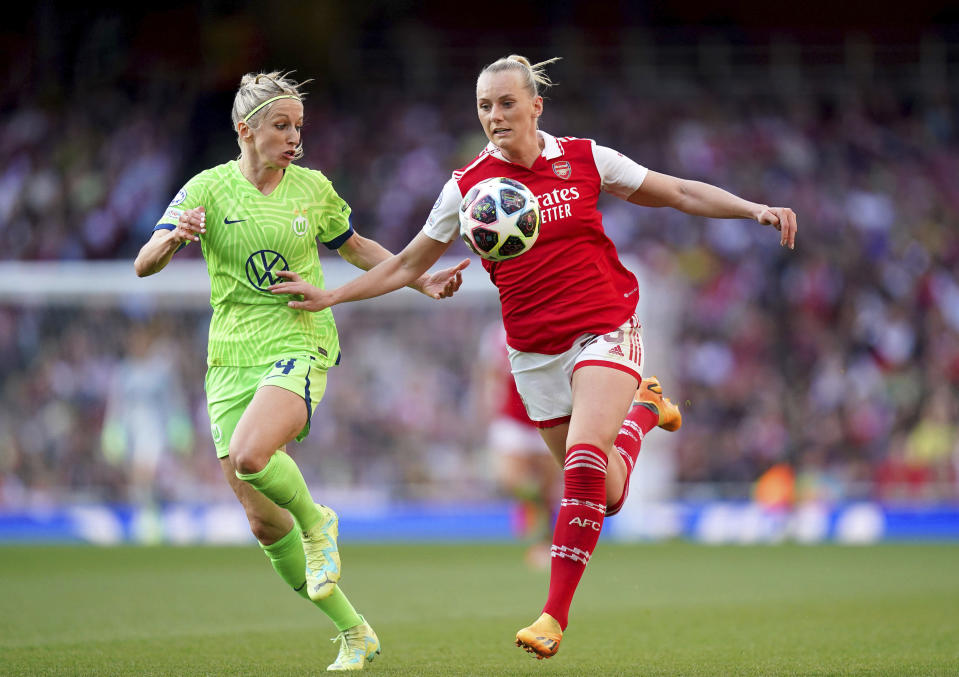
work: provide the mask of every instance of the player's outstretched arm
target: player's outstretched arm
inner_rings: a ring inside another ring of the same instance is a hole
[[[179,215],[177,227],[171,230],[157,230],[140,250],[134,262],[134,266],[137,276],[144,277],[157,273],[165,267],[180,248],[192,241],[199,241],[199,235],[205,234],[205,210],[202,206],[193,209],[185,210]]]
[[[456,266],[433,273],[424,273],[407,286],[434,299],[446,298],[451,296],[458,290],[462,283],[462,277],[461,270],[467,266],[470,260],[466,259]],[[377,242],[354,233],[337,251],[344,260],[361,269],[367,271],[392,256],[391,252],[383,247]]]
[[[302,301],[292,300],[287,303],[290,308],[318,311],[336,304],[370,298],[382,295],[411,284],[422,276],[430,266],[434,264],[451,244],[440,242],[420,233],[399,253],[387,258],[356,279],[336,289],[320,289],[304,281],[293,271],[281,271],[276,273],[288,281],[272,285],[268,289],[275,294],[298,294],[304,296]],[[437,273],[430,277],[439,276],[449,284],[468,264],[467,259],[453,267]]]
[[[702,182],[682,179],[653,171],[649,171],[641,186],[628,198],[630,202],[644,206],[657,207],[672,207],[689,214],[714,218],[746,218],[755,220],[761,224],[774,227],[780,231],[780,244],[793,250],[798,227],[796,215],[789,207],[773,207],[748,201],[713,185]]]

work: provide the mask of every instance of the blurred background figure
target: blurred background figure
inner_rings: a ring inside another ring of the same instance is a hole
[[[516,501],[512,521],[514,535],[530,544],[525,556],[526,564],[532,569],[544,570],[548,569],[553,524],[561,490],[559,466],[549,453],[537,429],[530,420],[515,385],[507,354],[506,333],[501,321],[497,321],[488,327],[481,338],[474,383],[480,392],[479,420],[486,433],[489,458],[497,486],[502,493]]]
[[[187,399],[174,358],[175,344],[165,334],[164,327],[151,324],[134,325],[126,335],[125,353],[113,367],[106,396],[102,432],[102,453],[108,463],[122,469],[126,477],[127,500],[133,503],[150,504],[166,497],[164,488],[177,477],[175,455],[185,455],[191,451],[194,443],[193,427],[189,416]],[[163,473],[158,473],[163,465]]]
[[[959,463],[959,434],[957,434],[957,422],[959,422],[959,409],[955,392],[942,384],[932,393],[920,412],[918,421],[906,438],[905,460],[912,467],[920,469],[926,485],[916,498],[923,499],[935,498],[935,494],[929,495],[932,487],[947,485],[955,479],[957,467]]]

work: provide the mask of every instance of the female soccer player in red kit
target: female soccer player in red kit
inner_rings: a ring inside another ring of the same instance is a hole
[[[635,310],[638,298],[637,279],[621,264],[614,246],[604,232],[597,202],[601,190],[643,207],[672,207],[688,214],[713,218],[747,218],[780,230],[780,245],[794,248],[797,219],[792,209],[750,202],[715,186],[656,173],[589,139],[550,136],[537,128],[544,104],[539,88],[552,85],[543,68],[555,59],[533,65],[514,54],[484,67],[476,83],[477,114],[490,143],[470,164],[452,173],[422,231],[402,251],[339,289],[321,290],[300,280],[294,272],[279,273],[290,281],[272,286],[274,293],[303,294],[303,301],[290,301],[290,307],[317,310],[339,303],[373,297],[405,286],[440,258],[459,234],[458,211],[462,198],[479,180],[501,176],[522,182],[538,197],[544,219],[534,248],[515,259],[483,264],[499,290],[512,370],[529,413],[564,472],[564,490],[552,541],[549,593],[541,617],[517,633],[516,644],[544,659],[555,654],[567,625],[572,596],[597,543],[605,516],[617,512],[625,499],[630,476],[643,436],[656,425],[672,431],[681,426],[680,410],[665,397],[656,378],[642,379],[643,348]]]

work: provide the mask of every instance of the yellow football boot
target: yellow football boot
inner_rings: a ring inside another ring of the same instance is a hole
[[[306,578],[308,595],[314,601],[325,599],[334,591],[337,582],[340,578],[340,570],[341,564],[337,546],[338,528],[338,517],[333,510],[325,506],[316,504],[322,516],[319,522],[308,530],[302,532],[301,537],[306,558]]]
[[[340,641],[340,648],[336,661],[327,667],[327,671],[353,671],[362,670],[366,662],[372,662],[381,651],[380,644],[375,632],[362,616],[360,616],[362,623],[342,632],[331,641],[335,642]]]

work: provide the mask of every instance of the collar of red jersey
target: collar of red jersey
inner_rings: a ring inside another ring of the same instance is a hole
[[[563,154],[558,142],[556,138],[549,134],[541,130],[537,130],[537,135],[544,141],[544,147],[541,156],[548,160],[555,159]],[[499,159],[506,161],[500,149],[490,141],[486,148],[489,153]]]

